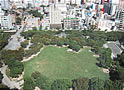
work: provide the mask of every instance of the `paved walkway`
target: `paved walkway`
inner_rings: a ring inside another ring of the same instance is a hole
[[[119,56],[122,52],[122,51],[119,47],[118,45],[120,45],[116,42],[106,42],[108,43],[104,44],[104,47],[107,48],[111,48],[112,49],[112,53],[111,57],[112,59],[117,57],[118,54]]]
[[[11,36],[11,40],[9,41],[8,45],[6,45],[4,49],[15,50],[19,48],[20,46],[20,42],[22,41],[18,39],[22,39],[21,35],[19,34],[24,31],[25,26],[26,26],[26,22],[25,25],[20,26],[22,27],[16,32],[16,34]],[[28,18],[28,16],[26,20],[25,23],[26,21],[27,23]]]
[[[12,81],[7,77],[6,73],[7,65],[3,64],[2,68],[0,68],[1,73],[2,73],[4,78],[2,79],[2,83],[6,85],[11,89],[15,88],[19,88],[19,84],[14,81]]]

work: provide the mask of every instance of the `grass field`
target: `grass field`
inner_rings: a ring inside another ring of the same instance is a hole
[[[89,52],[89,48],[84,48],[80,53],[76,53],[67,51],[68,48],[64,47],[63,48],[59,48],[54,46],[48,46],[43,49],[40,54],[29,61],[24,63],[24,77],[30,77],[33,71],[38,71],[42,74],[50,78],[51,80],[56,79],[65,79],[63,78],[74,79],[80,77],[86,77],[90,78],[94,77],[98,77],[104,80],[109,78],[109,75],[103,72],[101,68],[100,68],[96,65],[97,61],[95,57],[93,57],[93,53],[91,52]]]

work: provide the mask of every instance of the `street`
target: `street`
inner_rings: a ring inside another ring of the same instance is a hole
[[[26,24],[25,22],[25,25],[21,25],[23,26],[16,32],[16,34],[11,36],[11,40],[9,41],[8,45],[6,45],[4,49],[11,50],[15,50],[19,48],[20,46],[20,41],[17,39],[21,38],[21,37],[20,33],[25,30],[24,29],[24,28]],[[26,22],[27,22],[28,18],[28,16],[25,21]]]

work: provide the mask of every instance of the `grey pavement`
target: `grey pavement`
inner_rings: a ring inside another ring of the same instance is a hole
[[[61,38],[64,37],[66,38],[67,34],[63,32],[62,32],[59,34],[56,35]]]
[[[2,83],[6,85],[11,89],[15,88],[19,88],[20,87],[19,84],[14,81],[10,81],[10,80],[6,74],[7,65],[3,64],[2,68],[0,68],[1,73],[2,73],[4,78],[2,79]],[[7,82],[7,83],[6,84],[6,82]]]
[[[111,55],[112,59],[116,57],[118,56],[116,55],[120,55],[122,52],[123,51],[119,48],[118,44],[119,45],[117,42],[109,42],[105,44],[104,47],[109,48],[113,49],[112,50],[112,57]]]
[[[20,47],[20,43],[19,38],[22,38],[20,34],[23,30],[24,32],[25,25],[27,24],[23,25],[22,25],[20,29],[16,32],[16,34],[11,36],[11,40],[9,41],[8,45],[6,45],[4,49],[11,50],[15,50],[19,48]],[[27,22],[28,18],[28,16],[26,20],[25,22]]]

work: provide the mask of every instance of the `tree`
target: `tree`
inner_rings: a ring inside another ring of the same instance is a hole
[[[54,81],[51,85],[51,90],[69,90],[69,89],[72,85],[72,84],[71,80],[65,79],[58,79]]]
[[[2,50],[5,46],[6,45],[8,44],[8,39],[10,38],[10,34],[2,32],[0,32],[0,50]]]
[[[27,40],[23,41],[25,42],[21,42],[21,46],[24,48],[26,48],[29,43],[29,41]]]
[[[41,74],[39,74],[41,73],[36,71],[34,72],[33,72],[31,76],[35,79],[39,78]]]
[[[107,48],[102,48],[101,50],[101,54],[99,58],[99,64],[101,67],[108,68],[112,65],[111,52],[112,52],[111,49]]]
[[[17,25],[21,25],[21,18],[19,17],[16,18],[16,23]]]
[[[23,60],[24,53],[24,49],[23,48],[19,48],[19,50],[3,50],[1,53],[1,60],[4,60],[6,64],[7,61],[11,62],[9,61],[13,59],[14,60],[18,60],[19,61]]]
[[[35,80],[36,86],[37,86],[41,89],[46,90],[50,90],[50,84],[49,79],[45,76],[43,76],[42,74]]]
[[[104,81],[96,77],[92,78],[90,80],[89,86],[89,90],[104,90]]]
[[[105,82],[105,90],[123,90],[123,84],[118,81],[113,81],[115,82],[108,80]]]
[[[24,66],[22,62],[15,60],[11,59],[13,60],[7,62],[7,64],[10,70],[10,76],[13,77],[18,77],[21,73],[22,75],[22,73],[24,70]]]
[[[23,89],[26,90],[34,90],[35,89],[35,85],[33,80],[32,79],[28,77],[29,78],[25,78],[24,81],[24,85]]]
[[[74,41],[71,40],[69,43],[69,48],[70,48],[75,51],[78,52],[80,50],[81,46],[76,43],[78,42]]]
[[[3,77],[3,75],[0,71],[0,82],[1,84]]]
[[[42,30],[42,26],[41,24],[39,30]]]
[[[119,80],[120,82],[124,82],[124,59],[123,61],[124,57],[124,53],[123,51],[121,55],[117,55],[119,56],[114,60],[113,67],[110,68],[110,79],[113,80]]]
[[[78,78],[80,79],[73,80],[73,84],[72,85],[74,90],[88,90],[89,86],[89,79],[87,78]]]
[[[28,12],[28,13],[33,15],[35,17],[40,17],[41,20],[43,17],[43,15],[39,12],[37,11],[39,10],[31,10],[29,11]]]
[[[32,30],[37,30],[37,27],[32,27]]]

